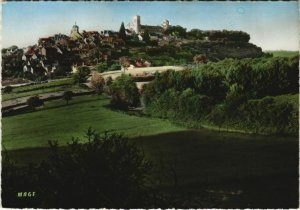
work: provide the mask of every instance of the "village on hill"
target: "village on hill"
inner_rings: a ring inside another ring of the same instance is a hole
[[[268,12],[256,4],[212,4],[209,9],[196,2],[186,4],[194,13],[188,13],[183,8],[182,2],[165,4],[161,10],[155,10],[151,3],[145,9],[141,2],[132,4],[110,3],[104,6],[104,2],[55,4],[43,2],[30,7],[34,12],[26,21],[49,19],[48,23],[57,27],[68,28],[67,32],[40,37],[28,47],[14,46],[2,49],[2,125],[2,147],[1,204],[6,208],[83,208],[140,209],[171,208],[254,209],[297,208],[299,197],[298,189],[299,141],[299,52],[278,50],[262,51],[274,39],[285,44],[294,43],[287,31],[281,37],[266,31],[280,28],[281,15],[279,10],[272,16],[266,13],[253,17],[255,7]],[[20,43],[29,41],[24,34],[46,33],[43,27],[36,30],[21,21],[14,25],[15,29],[22,26],[24,31],[10,31],[6,28],[6,34],[19,33],[6,43],[17,43],[17,37],[25,38]],[[239,17],[245,27],[227,25],[230,19]],[[133,16],[130,24],[124,24],[124,14],[132,14],[131,10],[141,14]],[[21,12],[17,17],[6,7],[6,13],[11,13],[6,24],[24,16]],[[202,30],[208,27],[242,29],[246,31],[222,30]],[[73,20],[68,24],[53,22],[62,17]],[[27,12],[28,7],[11,4],[18,12],[22,9]],[[111,31],[108,17],[118,21]],[[147,15],[152,18],[157,13],[152,25],[147,22]],[[97,24],[96,28],[88,30],[89,24]],[[259,33],[253,32],[253,27],[263,30]],[[235,12],[232,17],[222,10]],[[212,15],[217,5],[220,12]],[[286,9],[277,5],[272,9]],[[164,20],[163,15],[171,20]],[[287,23],[293,22],[290,17]],[[183,24],[178,25],[175,20]]]
[[[261,48],[249,43],[250,35],[240,31],[204,31],[197,29],[187,30],[181,26],[172,26],[168,20],[163,21],[161,25],[143,25],[141,21],[141,17],[137,15],[132,18],[132,22],[125,27],[122,22],[119,32],[110,30],[94,31],[90,31],[80,30],[79,26],[75,24],[71,29],[69,35],[57,34],[47,37],[39,38],[37,44],[21,49],[16,46],[13,46],[2,50],[2,67],[3,79],[22,78],[32,80],[42,80],[66,76],[75,71],[77,66],[96,66],[99,72],[115,70],[119,70],[125,65],[132,68],[137,67],[142,67],[172,65],[182,65],[211,60],[220,60],[226,57],[240,58],[245,57],[259,57],[262,53]],[[126,57],[124,65],[120,63],[120,57]]]

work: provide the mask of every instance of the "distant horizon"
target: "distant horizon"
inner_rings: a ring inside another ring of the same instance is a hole
[[[189,2],[55,2],[34,2],[30,3],[20,2],[7,2],[2,4],[2,47],[5,48],[15,45],[22,48],[37,44],[39,38],[52,36],[61,33],[69,36],[71,29],[75,22],[79,25],[80,32],[84,31],[90,31],[113,30],[118,31],[122,21],[126,27],[134,15],[141,15],[141,25],[160,25],[165,19],[169,20],[171,25],[179,25],[190,30],[194,28],[202,30],[234,30],[243,31],[249,34],[251,38],[249,42],[261,47],[263,51],[299,51],[298,2]]]

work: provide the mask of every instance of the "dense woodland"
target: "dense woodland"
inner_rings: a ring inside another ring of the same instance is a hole
[[[258,133],[273,133],[292,134],[296,135],[298,132],[298,109],[297,105],[298,81],[298,57],[291,58],[268,58],[246,59],[237,60],[235,59],[228,59],[218,62],[210,62],[206,64],[200,64],[190,70],[178,72],[170,71],[155,75],[155,79],[144,87],[141,92],[141,98],[142,104],[145,108],[145,113],[154,117],[167,118],[184,124],[191,127],[201,127],[202,123],[211,124],[220,127],[233,128]],[[116,98],[122,98],[125,100],[119,100],[119,108],[124,108],[124,103],[130,106],[139,106],[139,101],[130,98],[138,98],[137,87],[134,92],[134,81],[129,76],[123,75],[112,83],[112,104],[116,106]],[[126,79],[127,84],[123,83]],[[290,100],[286,99],[290,96]]]

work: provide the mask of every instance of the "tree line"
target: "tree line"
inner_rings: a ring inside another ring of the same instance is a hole
[[[152,116],[172,119],[196,126],[197,126],[199,121],[213,124],[221,127],[227,125],[233,127],[247,129],[254,132],[289,133],[297,134],[297,124],[289,124],[297,119],[298,113],[297,108],[290,102],[286,100],[277,99],[277,95],[294,94],[298,93],[298,67],[299,63],[298,58],[258,58],[256,59],[243,59],[239,60],[229,59],[214,63],[200,64],[191,70],[181,71],[183,72],[168,71],[160,74],[156,74],[154,81],[145,86],[142,91],[142,101],[147,113]]]

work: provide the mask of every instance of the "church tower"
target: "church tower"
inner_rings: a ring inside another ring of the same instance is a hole
[[[82,36],[79,32],[79,26],[76,25],[76,21],[74,26],[73,24],[73,26],[71,30],[70,36],[72,40],[76,40],[80,38],[82,38]]]
[[[76,24],[76,21],[74,26],[73,24],[73,26],[71,30],[71,34],[73,33],[77,33],[75,32],[79,33],[79,28]]]
[[[169,20],[165,20],[162,24],[163,29],[166,30],[170,27],[170,25]]]
[[[141,22],[140,17],[141,16],[137,15],[133,17],[132,23],[132,27],[133,31],[137,34],[139,34],[141,30]]]

